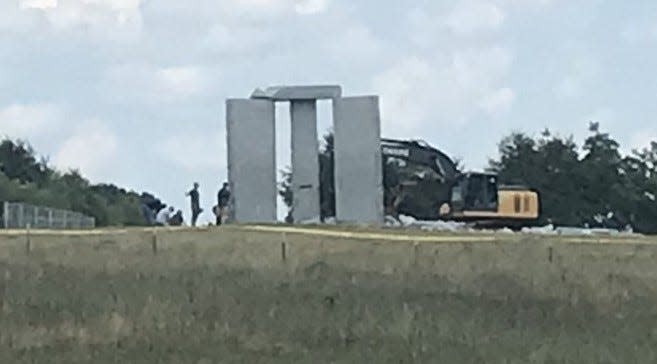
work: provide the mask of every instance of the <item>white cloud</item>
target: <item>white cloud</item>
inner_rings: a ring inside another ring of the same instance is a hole
[[[238,12],[242,15],[259,16],[267,15],[270,17],[275,17],[287,13],[294,12],[301,15],[322,13],[327,10],[330,4],[330,0],[234,0],[223,6],[226,8],[230,8],[234,11]]]
[[[57,120],[60,113],[59,109],[55,106],[51,104],[13,104],[0,109],[0,133],[11,138],[17,138],[33,140],[42,137],[50,132],[54,128],[56,128]]]
[[[199,67],[190,65],[171,67],[164,67],[143,63],[125,64],[113,66],[109,68],[103,82],[102,88],[113,90],[106,96],[117,101],[129,100],[149,103],[172,102],[181,102],[204,91],[212,79]]]
[[[300,14],[315,14],[320,13],[326,11],[329,5],[329,0],[297,0],[295,7],[296,12]]]
[[[586,119],[588,121],[601,123],[602,127],[606,129],[610,127],[614,124],[615,120],[615,114],[612,109],[604,108],[599,108],[590,113]]]
[[[157,76],[163,91],[175,94],[190,95],[200,91],[203,86],[203,81],[200,70],[195,67],[171,67],[167,68],[162,68],[157,71]]]
[[[499,0],[497,1],[501,4],[516,6],[521,6],[542,5],[540,6],[546,5],[550,5],[560,0]]]
[[[235,0],[233,1],[228,1],[221,5],[222,13],[235,18],[236,19],[243,19],[247,21],[254,21],[258,22],[263,20],[279,18],[286,15],[294,12],[294,0]]]
[[[383,128],[405,136],[415,136],[426,131],[429,126],[452,126],[466,123],[478,112],[496,113],[507,110],[513,100],[513,91],[503,86],[504,79],[508,72],[512,59],[510,52],[499,46],[490,48],[461,50],[446,54],[440,53],[427,58],[415,56],[405,58],[375,78],[373,88],[381,94]]]
[[[573,76],[565,76],[555,87],[554,92],[559,96],[565,98],[574,98],[580,95],[582,91],[582,87],[581,83],[579,79]]]
[[[76,37],[88,37],[119,41],[134,40],[141,33],[143,22],[140,6],[143,0],[21,0],[18,7],[1,8],[11,24],[0,24],[8,29],[16,31],[18,27],[42,33],[46,32],[50,33],[74,30]],[[45,29],[43,25],[48,25],[51,29]],[[80,28],[85,31],[79,32]]]
[[[514,101],[515,97],[514,91],[509,88],[505,87],[494,91],[484,97],[481,102],[480,105],[484,110],[493,115],[506,112],[510,110]]]
[[[418,124],[426,120],[428,113],[427,109],[433,97],[430,93],[434,92],[433,81],[426,85],[425,80],[436,80],[439,76],[426,60],[416,57],[411,57],[401,61],[393,67],[375,78],[373,88],[380,91],[383,122],[383,130],[387,127],[397,127],[404,131],[413,130]]]
[[[189,172],[208,170],[216,170],[226,166],[224,159],[225,153],[220,153],[219,147],[225,144],[224,132],[210,132],[212,133],[184,134],[180,134],[169,137],[157,145],[157,153],[166,160]]]
[[[447,15],[445,22],[449,29],[458,34],[470,34],[482,31],[489,31],[499,28],[505,21],[505,14],[501,8],[491,1],[483,1],[475,0],[473,1],[464,1],[458,2],[454,9]]]
[[[62,143],[53,160],[54,165],[63,170],[74,169],[79,169],[81,173],[93,181],[111,181],[115,171],[114,167],[118,164],[117,152],[119,148],[118,138],[112,129],[100,121],[96,120],[88,121],[77,127],[75,131]]]
[[[451,45],[458,40],[453,37],[477,41],[484,41],[501,34],[508,18],[514,17],[519,13],[523,16],[533,16],[526,13],[558,2],[560,0],[461,0],[459,1],[426,1],[414,6],[406,15],[408,23],[407,28],[411,29],[409,37],[412,43],[417,46],[430,48],[443,47],[445,43]]]
[[[576,98],[582,96],[585,91],[598,77],[602,71],[602,65],[592,57],[583,55],[580,55],[573,58],[566,66],[567,71],[561,80],[560,79],[554,87],[554,91],[556,95],[562,98]]]
[[[259,27],[251,26],[245,26],[237,27],[222,23],[218,23],[211,26],[206,35],[200,40],[199,44],[201,49],[213,54],[247,55],[254,50],[256,50],[270,40],[272,36],[271,32]]]
[[[454,36],[470,39],[481,38],[490,38],[504,23],[506,19],[505,8],[493,1],[480,0],[452,2],[448,5],[442,2],[434,2],[430,5],[425,4],[414,7],[407,14],[408,27],[410,31],[410,38],[414,45],[433,49],[444,46],[444,44],[453,45],[457,40]]]
[[[323,47],[326,53],[336,61],[353,65],[356,62],[361,61],[371,67],[372,63],[377,62],[380,58],[384,49],[383,43],[374,35],[370,29],[362,25],[356,24],[344,28],[330,34],[330,37],[323,42]]]
[[[21,0],[20,5],[21,9],[26,9],[30,8],[37,9],[46,9],[53,8],[57,7],[59,1],[55,0]]]
[[[648,129],[643,129],[633,133],[629,139],[630,146],[629,144],[630,149],[642,150],[644,148],[649,148],[652,142],[657,142],[657,129],[653,128],[646,128]]]
[[[657,17],[653,14],[644,14],[644,16],[631,18],[631,21],[622,26],[620,33],[621,39],[632,45],[646,45],[657,41]]]

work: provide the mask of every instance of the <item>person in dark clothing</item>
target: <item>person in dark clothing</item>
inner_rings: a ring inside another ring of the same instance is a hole
[[[173,215],[169,221],[170,226],[182,226],[183,222],[184,222],[182,212],[181,210],[178,210],[175,215]]]
[[[216,226],[222,225],[224,216],[229,203],[231,194],[230,193],[229,184],[225,182],[222,187],[218,193],[217,198],[217,205],[215,213],[216,217]]]
[[[200,207],[200,200],[199,185],[198,183],[194,183],[193,189],[185,194],[189,196],[191,201],[191,210],[192,214],[191,225],[195,227],[199,216],[204,210]]]

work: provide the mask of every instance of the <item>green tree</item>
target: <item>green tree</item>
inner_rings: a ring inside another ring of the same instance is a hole
[[[330,132],[323,136],[318,154],[319,164],[320,196],[320,208],[322,220],[335,216],[335,201],[334,178],[334,152],[333,134]],[[288,208],[291,209],[294,201],[293,197],[292,182],[292,171],[289,166],[280,172],[282,177],[278,190],[279,194]]]
[[[83,213],[95,218],[98,226],[126,226],[143,225],[145,221],[141,214],[140,209],[141,202],[139,194],[125,190],[110,184],[93,185],[78,171],[74,170],[63,173],[55,170],[48,166],[47,159],[38,157],[30,145],[23,141],[16,141],[5,139],[0,142],[0,200],[7,201],[23,202],[36,205],[71,210]]]
[[[19,181],[22,183],[34,183],[41,185],[46,182],[49,176],[50,172],[45,159],[37,160],[33,148],[26,142],[21,140],[15,141],[4,139],[0,144],[0,171],[8,177]]]
[[[625,198],[622,202],[623,208],[630,214],[626,218],[637,230],[650,233],[657,233],[657,204],[656,200],[657,192],[657,171],[655,162],[657,161],[657,143],[652,142],[650,146],[641,150],[634,150],[631,155],[624,157],[621,163],[620,172],[624,179],[624,194]]]
[[[583,143],[580,156],[578,145],[572,139],[555,136],[546,130],[539,138],[532,138],[519,132],[503,139],[499,148],[499,158],[490,162],[491,169],[499,174],[501,184],[523,183],[540,191],[543,221],[557,224],[578,226],[604,224],[608,226],[621,228],[628,224],[643,232],[657,232],[657,207],[654,200],[657,190],[657,175],[654,170],[657,150],[654,146],[624,157],[620,151],[620,144],[607,133],[601,131],[598,123],[590,123],[590,134]]]
[[[336,216],[335,189],[335,183],[334,164],[335,160],[334,155],[334,139],[332,131],[324,135],[320,148],[319,159],[320,181],[320,201],[321,219],[323,220],[327,218]]]
[[[492,171],[498,173],[500,184],[513,185],[522,185],[539,190],[541,197],[542,213],[543,222],[550,222],[558,224],[577,224],[581,219],[577,210],[569,209],[570,204],[578,204],[579,188],[576,176],[580,172],[578,168],[578,147],[571,137],[565,138],[557,136],[553,136],[549,130],[545,130],[538,139],[534,139],[520,133],[515,133],[501,141],[499,151],[499,160],[494,160],[490,163]]]

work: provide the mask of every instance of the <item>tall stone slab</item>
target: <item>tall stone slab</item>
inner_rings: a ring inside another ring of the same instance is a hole
[[[320,216],[319,162],[318,153],[319,146],[317,128],[317,109],[315,100],[297,100],[291,102],[290,108],[291,116],[291,145],[293,208],[293,217],[295,222],[318,220]]]
[[[383,199],[383,187],[379,99],[375,96],[338,98],[334,100],[333,110],[334,122],[336,213],[337,220],[341,222],[368,223],[382,223],[384,218]]]
[[[238,99],[229,99],[226,104],[227,147],[228,161],[228,178],[232,193],[231,204],[231,217],[233,221],[241,223],[260,223],[275,222],[277,218],[277,210],[276,157],[275,112],[274,102],[267,100]]]

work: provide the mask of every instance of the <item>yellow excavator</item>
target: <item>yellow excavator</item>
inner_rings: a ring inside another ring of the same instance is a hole
[[[412,170],[418,171],[413,176],[384,183],[387,193],[386,207],[387,213],[393,216],[405,215],[424,220],[446,220],[472,223],[476,226],[487,227],[501,227],[520,228],[537,224],[540,214],[540,200],[538,192],[525,186],[509,186],[499,185],[497,175],[493,173],[475,172],[462,173],[455,162],[446,154],[422,141],[409,140],[382,139],[382,153],[385,164],[393,164],[407,171]]]

